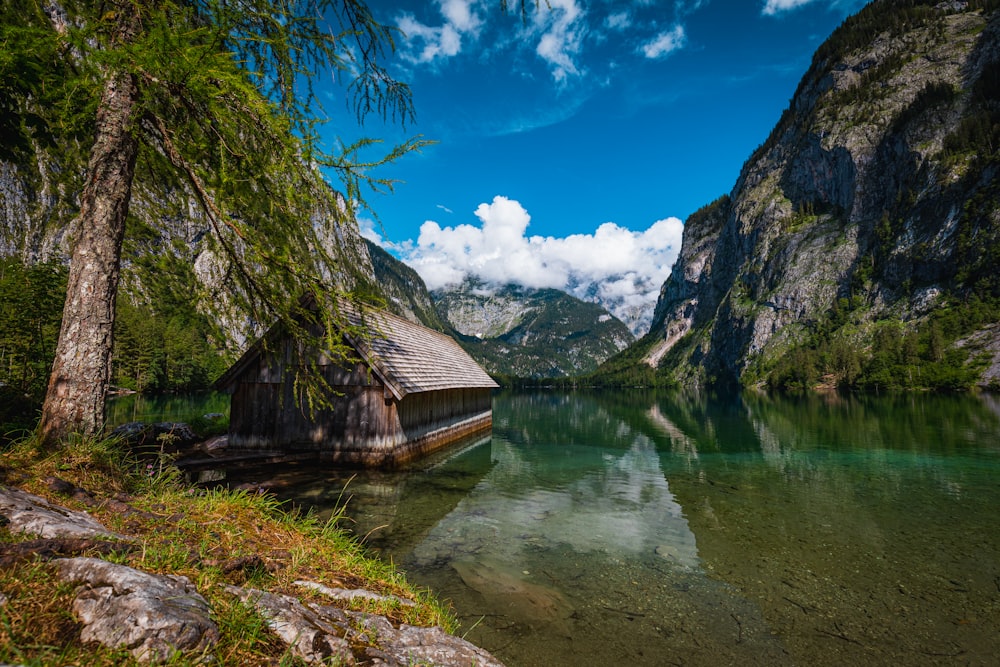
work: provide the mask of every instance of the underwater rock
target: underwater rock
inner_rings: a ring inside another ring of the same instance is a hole
[[[573,612],[573,608],[563,595],[553,588],[525,580],[522,572],[499,563],[486,560],[476,561],[455,561],[451,564],[466,585],[477,591],[490,602],[505,610],[505,614],[515,621],[526,623],[554,623],[562,626]]]

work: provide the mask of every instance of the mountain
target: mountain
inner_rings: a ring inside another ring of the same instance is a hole
[[[247,180],[234,176],[256,151],[240,149],[222,139],[233,172],[219,168],[221,155],[187,132],[161,131],[148,115],[139,114],[133,129],[140,140],[121,256],[121,279],[117,295],[111,382],[116,388],[140,391],[186,391],[206,388],[247,344],[273,322],[275,311],[301,297],[302,285],[295,272],[269,269],[290,262],[338,280],[344,287],[359,287],[371,281],[372,268],[344,199],[312,178],[295,178],[287,168]],[[94,145],[98,83],[88,75],[103,65],[78,59],[100,51],[66,46],[84,32],[86,18],[98,10],[94,4],[51,1],[0,27],[5,42],[0,62],[0,359],[0,404],[27,397],[30,407],[18,411],[33,422],[47,387],[67,284],[66,267],[91,150]],[[186,174],[172,166],[176,159],[186,159],[203,192],[226,194],[207,206]],[[19,3],[0,4],[4,21],[15,16]],[[173,134],[179,153],[167,158],[166,140]],[[186,128],[187,111],[167,120]],[[203,210],[215,208],[218,234]],[[210,112],[196,105],[187,110],[199,118]],[[240,100],[248,108],[266,109],[249,98]],[[155,94],[144,101],[154,106],[164,102]],[[69,25],[82,29],[76,36],[65,33]],[[233,255],[245,258],[240,267],[228,259]],[[270,306],[261,304],[265,293],[271,293]],[[26,43],[41,49],[29,55]],[[296,227],[306,235],[284,233]]]
[[[232,277],[236,272],[217,236],[211,233],[211,225],[192,186],[177,173],[163,167],[163,155],[145,146],[137,161],[137,173],[132,190],[122,255],[119,313],[122,300],[148,314],[180,303],[183,320],[197,319],[211,321],[212,346],[237,354],[270,324],[247,305],[250,290],[241,289]],[[15,258],[26,265],[68,264],[73,223],[78,211],[78,198],[87,164],[86,142],[74,137],[56,138],[35,129],[31,121],[37,100],[22,96],[0,97],[0,258]],[[346,287],[358,288],[373,280],[371,261],[354,221],[345,220],[334,227],[326,221],[343,220],[343,198],[330,189],[333,202],[315,202],[308,213],[320,244],[340,262],[319,267]],[[275,284],[282,279],[273,272],[267,278]],[[120,329],[124,320],[119,316],[116,326]],[[115,338],[125,339],[120,330]]]
[[[877,0],[843,23],[817,51],[789,106],[765,143],[746,162],[732,191],[688,218],[679,257],[660,293],[651,333],[626,355],[658,369],[658,373],[686,386],[728,382],[793,389],[834,386],[868,389],[930,387],[952,389],[1000,383],[1000,23],[997,2]]]
[[[464,345],[491,373],[521,377],[562,377],[591,372],[604,360],[626,348],[635,339],[628,327],[598,304],[586,302],[556,289],[537,289],[511,285],[495,288],[474,278],[467,278],[462,284],[432,292],[437,309],[463,337]]]
[[[654,317],[655,303],[646,296],[655,295],[657,288],[655,279],[635,273],[629,273],[624,275],[616,274],[608,276],[601,282],[571,279],[566,291],[581,300],[598,304],[624,323],[636,338],[649,333]]]
[[[415,271],[374,244],[368,243],[368,251],[372,259],[375,279],[391,311],[423,325],[452,335],[487,371],[496,376],[534,377],[539,378],[569,376],[593,371],[603,361],[627,347],[634,339],[628,327],[597,304],[585,302],[563,292],[552,289],[532,289],[511,285],[501,288],[490,288],[485,283],[470,278],[460,285],[429,293],[423,281]]]
[[[411,321],[457,338],[456,333],[450,324],[440,317],[423,280],[415,270],[399,260],[371,241],[365,240],[366,248],[372,262],[374,280],[385,299],[387,308],[392,312]]]

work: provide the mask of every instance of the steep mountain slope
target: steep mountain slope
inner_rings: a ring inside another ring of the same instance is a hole
[[[369,244],[368,251],[372,258],[376,283],[383,294],[390,310],[411,320],[453,336],[489,372],[497,376],[534,377],[558,377],[590,372],[607,358],[625,348],[634,339],[627,327],[598,305],[582,301],[557,290],[534,290],[515,286],[493,289],[473,279],[453,288],[429,293],[423,281],[415,271],[374,244]]]
[[[371,267],[348,203],[321,178],[316,157],[307,158],[309,103],[274,106],[268,76],[250,81],[234,63],[234,52],[254,40],[229,41],[227,11],[201,6],[196,12],[173,12],[163,3],[152,3],[133,33],[121,27],[123,16],[97,3],[50,0],[44,3],[3,2],[0,11],[0,257],[15,257],[26,264],[67,259],[73,237],[85,238],[74,228],[86,179],[108,193],[120,182],[122,196],[110,198],[119,212],[128,201],[124,247],[119,251],[116,234],[100,234],[115,262],[122,256],[122,298],[153,312],[167,295],[220,326],[213,343],[239,348],[303,295],[308,276],[324,276],[324,285],[359,286],[371,279]],[[125,122],[134,141],[105,150],[120,163],[106,175],[87,161],[104,150],[101,120],[116,107],[102,93],[122,67],[135,76],[138,93],[124,93],[119,131]],[[278,41],[304,46],[311,37],[291,37],[286,30]],[[158,33],[185,32],[184,41],[157,40]],[[190,57],[199,65],[177,69],[170,64]],[[281,57],[270,61],[278,80]],[[108,318],[104,316],[78,318],[97,323]]]
[[[604,280],[587,282],[571,280],[566,292],[584,301],[598,304],[624,323],[635,337],[640,337],[649,332],[654,318],[654,303],[645,297],[656,293],[657,279],[631,272],[625,275],[617,274],[607,276]]]
[[[155,309],[162,298],[188,300],[219,326],[215,343],[238,352],[270,322],[255,322],[247,312],[232,303],[242,300],[230,276],[232,268],[216,239],[191,187],[174,174],[156,170],[161,156],[148,149],[140,157],[137,177],[133,189],[122,256],[121,294],[130,301]],[[65,149],[67,142],[43,141],[24,125],[20,126],[21,136],[5,136],[0,139],[0,257],[14,257],[29,265],[44,262],[68,262],[71,225],[78,211],[77,197],[86,163],[86,153]],[[347,221],[336,230],[321,234],[321,240],[332,256],[351,259],[340,262],[352,268],[324,266],[327,275],[336,275],[342,285],[357,287],[371,281],[373,274],[370,257],[355,224]],[[325,228],[318,221],[344,217],[317,204],[312,213],[315,229]],[[30,107],[31,100],[14,100],[15,104]]]
[[[534,289],[511,285],[496,289],[474,279],[467,279],[462,285],[432,293],[438,310],[464,337],[466,348],[492,373],[522,377],[560,377],[590,372],[606,359],[628,346],[634,339],[627,326],[602,307],[554,289]]]
[[[423,280],[417,272],[375,244],[366,240],[366,248],[372,262],[374,279],[380,292],[385,298],[388,309],[392,312],[414,322],[457,338],[456,333],[450,324],[441,318],[436,308]]]
[[[987,369],[998,348],[1000,241],[1000,17],[995,2],[925,2],[878,0],[844,23],[821,48],[769,140],[748,159],[732,192],[690,217],[685,226],[682,250],[658,301],[652,332],[642,343],[646,361],[685,385],[727,380],[805,388],[819,383],[866,387],[937,386],[957,388],[975,381],[994,382],[998,372]]]

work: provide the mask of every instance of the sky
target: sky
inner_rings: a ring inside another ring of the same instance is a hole
[[[393,143],[415,135],[436,142],[375,172],[376,176],[398,180],[391,194],[366,196],[373,212],[361,212],[363,233],[415,268],[433,290],[473,274],[492,284],[513,282],[532,287],[555,287],[578,293],[617,295],[620,303],[653,305],[680,247],[684,218],[733,188],[745,159],[767,138],[811,62],[813,52],[846,17],[864,6],[860,0],[543,0],[523,18],[517,11],[500,12],[500,0],[432,0],[392,2],[369,0],[377,20],[398,28],[390,72],[411,86],[416,116],[406,127],[369,118],[360,132]]]

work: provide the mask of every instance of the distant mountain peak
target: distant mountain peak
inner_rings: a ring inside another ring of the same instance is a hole
[[[527,377],[560,377],[590,372],[605,360],[628,346],[635,338],[624,324],[597,304],[585,302],[559,290],[548,288],[530,288],[515,284],[494,285],[472,275],[457,284],[430,292],[415,271],[376,246],[369,245],[376,281],[381,288],[391,309],[405,317],[451,334],[490,372],[496,375]]]

